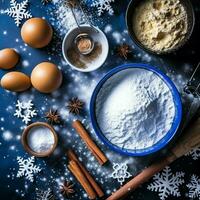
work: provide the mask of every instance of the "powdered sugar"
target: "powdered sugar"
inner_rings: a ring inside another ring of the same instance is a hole
[[[135,149],[139,149],[148,148],[162,139],[169,130],[171,128],[175,114],[175,107],[172,94],[165,82],[153,72],[143,69],[135,68],[137,69],[127,69],[117,73],[107,80],[99,92],[96,102],[96,112],[98,125],[107,139],[112,143],[119,147],[132,150]]]
[[[48,151],[49,150],[53,147],[54,142],[55,142],[53,134],[50,129],[45,127],[39,126],[31,129],[28,135],[28,144],[30,148],[34,151],[39,153]]]

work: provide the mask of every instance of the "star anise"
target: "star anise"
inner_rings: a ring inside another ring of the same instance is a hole
[[[57,111],[57,110],[54,111],[50,109],[46,114],[45,117],[48,121],[49,122],[52,124],[56,123],[60,123],[60,116]]]
[[[72,98],[69,102],[67,107],[68,107],[70,113],[72,113],[78,115],[83,108],[84,103],[76,97],[77,98]]]
[[[41,2],[44,6],[45,5],[49,3],[53,1],[51,0],[41,0]]]
[[[116,50],[118,55],[121,57],[124,57],[126,60],[128,58],[128,54],[132,52],[131,51],[130,46],[126,44],[121,44],[123,45],[118,46]]]
[[[60,190],[63,196],[67,196],[68,197],[74,193],[75,193],[74,189],[73,188],[74,184],[69,183],[71,182],[65,181],[64,182],[62,186],[61,184],[61,190]]]

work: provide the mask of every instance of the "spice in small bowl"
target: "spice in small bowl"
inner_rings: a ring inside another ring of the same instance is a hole
[[[75,38],[77,48],[80,54],[81,53],[83,55],[87,55],[91,53],[93,51],[94,47],[94,43],[91,37],[90,38],[88,34],[81,33],[83,34],[79,34],[76,39]]]
[[[96,27],[91,27],[90,25],[84,24],[86,25],[81,25],[80,28],[74,28],[70,30],[69,30],[64,39],[62,45],[62,51],[64,58],[69,65],[74,69],[78,71],[85,72],[90,72],[96,70],[102,66],[106,59],[108,55],[109,48],[108,41],[105,35],[101,30]],[[83,33],[84,33],[88,36],[86,37],[81,37],[76,41],[77,36],[81,35],[80,34],[80,30],[82,34]],[[88,51],[93,50],[90,52]]]
[[[53,127],[46,123],[41,122],[37,122],[27,126],[22,135],[22,143],[26,151],[32,155],[38,157],[46,157],[51,155],[55,149],[57,145],[58,140],[57,135]]]

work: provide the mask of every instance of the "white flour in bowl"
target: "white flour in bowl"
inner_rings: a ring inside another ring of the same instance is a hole
[[[31,128],[29,132],[27,140],[28,142],[29,147],[34,151],[38,153],[43,153],[48,151],[51,150],[55,142],[55,139],[53,134],[49,128],[42,126],[38,126]]]
[[[113,144],[119,147],[132,150],[137,149],[142,149],[150,147],[163,138],[171,128],[175,114],[175,106],[172,94],[169,88],[163,80],[159,76],[152,72],[144,69],[136,68],[130,68],[117,73],[108,79],[98,93],[96,101],[96,116],[98,125],[105,137]]]

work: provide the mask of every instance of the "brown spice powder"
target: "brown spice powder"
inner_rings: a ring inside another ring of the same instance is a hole
[[[93,51],[90,54],[86,55],[82,55],[78,52],[77,51],[75,47],[73,47],[69,49],[68,48],[67,55],[71,63],[75,66],[79,68],[83,68],[83,69],[88,67],[88,65],[89,65],[97,59],[102,52],[102,45],[100,43],[96,43],[95,42],[94,47]]]

